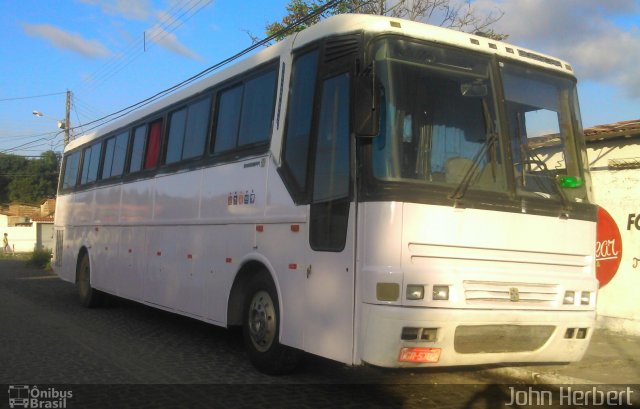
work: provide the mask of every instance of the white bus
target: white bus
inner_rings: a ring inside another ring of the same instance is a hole
[[[367,364],[384,367],[425,367],[520,362],[570,362],[582,358],[594,329],[597,283],[594,271],[596,208],[592,203],[574,76],[570,65],[556,58],[478,36],[393,18],[359,15],[333,16],[173,95],[89,135],[78,138],[66,146],[57,202],[54,269],[63,279],[77,284],[82,304],[95,307],[107,293],[222,326],[242,326],[250,359],[259,370],[275,374],[292,370],[303,351],[352,365]]]

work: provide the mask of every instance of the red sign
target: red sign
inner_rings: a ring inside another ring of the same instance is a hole
[[[600,288],[604,287],[615,275],[621,262],[622,254],[622,241],[620,233],[616,223],[609,213],[600,206],[598,212],[597,234],[596,253],[596,274],[600,284]]]

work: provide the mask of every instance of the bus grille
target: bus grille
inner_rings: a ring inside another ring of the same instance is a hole
[[[465,354],[478,353],[501,353],[534,351],[542,347],[552,335],[556,327],[549,325],[481,325],[475,326],[463,325],[456,328],[454,339],[454,348],[457,353]]]
[[[515,282],[503,282],[466,280],[463,283],[465,298],[467,304],[489,304],[504,303],[525,304],[528,306],[552,306],[557,299],[558,295],[558,285],[554,284],[527,283]]]

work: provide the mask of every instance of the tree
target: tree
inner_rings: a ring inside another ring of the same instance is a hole
[[[0,154],[0,203],[15,201],[31,203],[37,203],[48,197],[55,196],[56,192],[59,169],[60,156],[52,151],[48,151],[41,154],[40,158],[32,159],[28,159],[15,155]]]
[[[376,0],[345,0],[296,28],[292,31],[300,31],[329,16],[350,12],[355,13],[384,15],[412,20],[477,34],[497,40],[505,40],[509,35],[497,33],[490,27],[503,17],[504,13],[498,9],[493,12],[483,15],[474,8],[471,0],[462,1],[450,0],[398,0],[394,1]],[[276,34],[292,23],[299,20],[323,6],[325,2],[317,0],[291,0],[286,8],[287,14],[278,22],[269,23],[266,27],[266,32],[268,36]],[[290,33],[281,34],[276,37],[277,42]]]

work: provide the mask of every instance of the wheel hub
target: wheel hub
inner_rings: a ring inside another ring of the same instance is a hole
[[[250,304],[249,313],[249,331],[251,340],[255,348],[262,352],[267,351],[271,346],[275,337],[276,322],[276,318],[275,310],[272,299],[268,293],[264,291],[259,291],[254,296]]]

